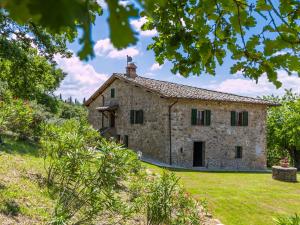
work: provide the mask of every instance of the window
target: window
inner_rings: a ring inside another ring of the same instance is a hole
[[[111,90],[111,98],[115,98],[115,89],[113,87]]]
[[[126,147],[127,149],[128,145],[128,138],[129,140],[128,135],[124,135],[124,140],[123,141],[124,147]]]
[[[242,147],[241,146],[237,146],[235,147],[236,155],[235,153],[235,158],[240,159],[242,158]]]
[[[130,123],[133,124],[143,124],[143,110],[130,110]]]
[[[246,111],[239,112],[233,111],[231,111],[231,126],[248,126],[248,112]]]
[[[191,124],[194,125],[200,125],[209,126],[211,122],[211,111],[209,110],[200,111],[196,109],[192,109],[191,116]]]

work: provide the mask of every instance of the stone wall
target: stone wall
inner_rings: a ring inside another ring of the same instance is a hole
[[[193,167],[193,145],[194,141],[200,141],[204,142],[205,154],[205,167],[212,169],[264,169],[266,166],[266,139],[265,128],[266,106],[260,105],[219,102],[182,100],[173,106],[172,113],[172,147],[173,162],[178,165],[182,165],[186,167]],[[211,110],[211,126],[191,125],[191,109],[194,108],[201,110]],[[248,111],[249,115],[249,122],[248,126],[231,126],[231,111]],[[243,150],[242,159],[235,159],[235,146],[242,146]]]
[[[266,141],[265,128],[266,106],[262,105],[205,101],[193,100],[180,100],[171,108],[172,158],[172,163],[180,166],[193,167],[193,147],[194,141],[200,141],[205,142],[205,167],[212,169],[264,169],[266,166]],[[95,108],[103,105],[103,96],[105,105],[112,103],[119,103],[119,108],[116,112],[116,125],[115,132],[123,138],[125,134],[129,136],[129,148],[143,152],[143,155],[169,164],[169,119],[168,114],[169,107],[175,100],[162,98],[158,95],[147,91],[124,81],[117,79],[94,101],[89,105],[89,120],[94,127],[98,129],[102,127],[102,116]],[[196,108],[199,110],[211,109],[211,126],[205,126],[191,125],[191,108]],[[249,111],[249,122],[248,126],[242,127],[236,126],[232,127],[230,123],[230,111]],[[144,124],[130,124],[130,110],[140,110],[141,108],[144,112]],[[235,146],[243,146],[243,157],[240,159],[235,159]],[[115,88],[115,98],[111,100],[110,95],[111,88]],[[108,118],[104,117],[103,122],[103,126],[106,127],[110,124]]]
[[[297,168],[292,167],[284,168],[286,167],[277,166],[273,166],[272,169],[272,178],[277,180],[289,182],[297,182]]]
[[[133,149],[137,151],[142,151],[144,156],[157,159],[163,162],[168,162],[168,155],[166,151],[166,147],[169,143],[168,132],[168,111],[167,100],[162,98],[156,94],[148,92],[141,88],[117,79],[94,101],[89,105],[89,122],[97,129],[101,128],[102,115],[95,108],[103,105],[103,96],[104,98],[104,104],[107,105],[115,103],[119,103],[119,107],[116,112],[115,129],[115,133],[123,138],[127,134],[129,138],[129,148]],[[144,124],[130,124],[130,110],[142,110],[144,111]],[[109,117],[104,117],[104,127],[109,126]],[[115,98],[112,99],[110,95],[110,91],[113,87],[115,90]]]

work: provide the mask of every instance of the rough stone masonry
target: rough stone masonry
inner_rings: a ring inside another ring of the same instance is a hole
[[[257,170],[266,169],[266,115],[267,107],[276,106],[276,103],[256,98],[246,97],[167,82],[136,76],[136,68],[135,64],[129,64],[125,74],[113,74],[85,103],[88,108],[90,123],[106,137],[113,137],[135,151],[141,151],[144,157],[170,164],[189,168],[194,167],[203,167],[209,169]]]

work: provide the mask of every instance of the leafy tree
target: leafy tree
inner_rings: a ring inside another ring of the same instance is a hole
[[[16,0],[11,1],[3,0],[0,3],[0,7],[6,10],[11,18],[19,24],[27,26],[29,22],[33,26],[39,25],[46,29],[48,34],[57,35],[65,34],[66,39],[72,40],[77,32],[78,27],[83,29],[83,34],[79,41],[83,46],[79,54],[82,59],[92,52],[91,29],[91,25],[95,20],[96,15],[102,15],[102,10],[96,1],[68,0],[63,1],[49,0],[50,1],[26,0],[22,1]]]
[[[49,63],[45,57],[38,55],[36,49],[31,48],[26,52],[22,50],[22,56],[16,60],[2,59],[0,62],[0,80],[7,83],[9,88],[14,96],[26,99],[36,99],[40,95],[51,93],[59,86],[60,82],[64,79],[65,75],[61,69],[57,69],[53,64]],[[19,43],[15,43],[15,45],[10,45],[11,47],[15,47],[17,51]]]
[[[267,123],[267,137],[268,159],[268,163],[270,166],[278,161],[282,157],[287,154],[290,156],[292,162],[296,167],[300,168],[300,107],[300,95],[294,94],[291,90],[287,90],[283,97],[277,97],[273,96],[265,97],[265,99],[274,100],[280,102],[281,106],[277,107],[273,107],[268,110]]]
[[[120,49],[137,42],[137,33],[133,31],[129,19],[139,17],[139,11],[144,11],[140,14],[147,17],[148,21],[143,27],[144,30],[154,29],[158,30],[158,36],[153,38],[154,43],[147,47],[155,52],[156,60],[161,64],[166,60],[172,61],[173,65],[172,72],[178,72],[184,76],[191,74],[199,75],[203,72],[214,75],[217,63],[222,65],[227,54],[235,62],[231,69],[231,73],[241,72],[247,77],[256,80],[265,72],[270,80],[279,88],[281,84],[277,78],[277,69],[285,69],[290,75],[293,70],[299,74],[299,47],[300,41],[299,34],[300,2],[295,0],[280,1],[275,3],[271,0],[257,0],[253,1],[241,0],[204,0],[200,1],[194,0],[184,0],[180,1],[170,0],[140,0],[123,5],[117,0],[105,0],[108,6],[109,16],[108,20],[110,31],[110,38],[114,46]],[[62,2],[53,0],[47,1],[47,5],[37,0],[25,0],[21,3],[17,0],[1,0],[0,7],[5,9],[14,20],[23,24],[29,20],[46,28],[53,33],[60,33],[69,30],[75,33],[78,26],[84,30],[80,42],[83,46],[79,53],[81,60],[93,55],[91,32],[91,25],[95,20],[95,15],[102,15],[102,7],[95,1],[67,0]]]
[[[77,36],[77,32],[66,31],[62,33],[56,34],[51,34],[44,28],[35,24],[30,20],[24,21],[21,25],[12,19],[8,14],[3,11],[0,11],[0,42],[1,46],[0,51],[0,57],[5,59],[14,60],[23,60],[23,52],[29,50],[33,47],[38,49],[38,54],[44,56],[48,60],[52,62],[54,58],[55,54],[59,54],[63,57],[69,57],[73,54],[66,48],[66,41],[72,41]]]
[[[61,70],[56,68],[56,63],[54,59],[55,55],[59,54],[63,57],[70,57],[71,53],[66,49],[66,41],[75,37],[75,33],[70,32],[66,32],[62,34],[51,34],[44,29],[29,21],[25,24],[21,25],[14,21],[2,10],[0,14],[0,81],[5,82],[14,96],[29,99],[35,99],[40,100],[48,94],[51,94],[58,86],[65,75]]]
[[[270,80],[278,89],[281,85],[277,78],[277,70],[284,69],[290,74],[294,71],[297,71],[300,77],[299,49],[300,45],[299,23],[300,13],[299,15],[300,2],[292,0],[285,1],[281,1],[275,4],[270,0],[258,0],[254,1],[238,0],[205,0],[199,1],[191,0],[175,1],[171,0],[166,2],[163,10],[158,4],[154,4],[152,13],[144,13],[148,18],[148,22],[144,25],[143,29],[156,29],[160,35],[153,38],[154,43],[148,46],[148,49],[152,49],[155,53],[157,61],[161,64],[167,59],[173,62],[172,72],[187,76],[191,73],[198,75],[204,72],[215,76],[215,69],[217,64],[222,65],[227,54],[235,62],[231,69],[231,73],[242,72],[244,76],[256,80],[265,72]]]
[[[87,118],[87,112],[86,108],[81,105],[76,104],[72,104],[66,103],[62,101],[60,101],[59,104],[59,111],[58,113],[60,118],[67,119],[75,118],[83,120],[86,120]]]

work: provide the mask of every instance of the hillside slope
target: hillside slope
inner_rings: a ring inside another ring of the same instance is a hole
[[[15,139],[7,137],[4,139],[5,144],[0,146],[0,224],[4,225],[13,224],[44,224],[49,218],[52,206],[52,201],[43,183],[42,175],[44,172],[44,163],[42,158],[38,157],[38,147],[34,144],[13,140]]]

